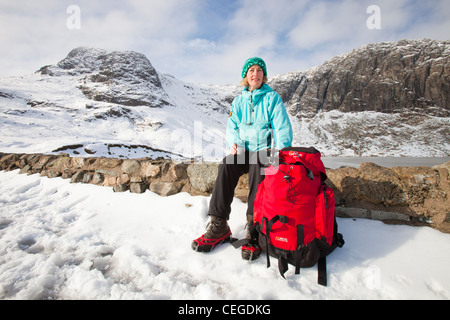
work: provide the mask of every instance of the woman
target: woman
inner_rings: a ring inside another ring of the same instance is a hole
[[[231,203],[234,196],[234,192],[240,177],[244,174],[249,173],[249,190],[247,214],[247,238],[249,243],[242,247],[242,257],[247,260],[255,260],[262,251],[257,245],[256,235],[253,226],[253,207],[258,185],[264,178],[264,168],[268,163],[271,144],[274,138],[276,149],[292,146],[292,127],[283,103],[281,97],[267,85],[267,71],[265,62],[261,58],[253,57],[246,61],[242,70],[242,84],[245,88],[240,95],[234,99],[228,119],[226,137],[230,149],[230,153],[219,167],[217,179],[213,190],[208,213],[211,219],[205,234],[193,241],[192,248],[197,251],[209,252],[217,245],[231,240],[231,231],[227,223],[231,210]]]

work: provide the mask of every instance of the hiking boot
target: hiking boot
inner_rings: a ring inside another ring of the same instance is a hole
[[[258,233],[256,229],[254,227],[253,221],[253,217],[251,216],[247,216],[247,232],[246,239],[249,241],[241,247],[241,255],[244,260],[247,260],[252,261],[258,259],[262,252],[262,250],[258,244]]]
[[[231,231],[229,227],[225,218],[215,217],[217,216],[211,216],[211,219],[207,227],[207,232],[203,235],[197,239],[193,241],[191,246],[193,250],[200,252],[209,252],[213,250],[216,245],[223,243],[229,242],[231,238]]]

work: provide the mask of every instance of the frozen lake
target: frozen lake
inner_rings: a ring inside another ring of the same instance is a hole
[[[358,168],[361,163],[366,162],[371,162],[379,165],[385,167],[394,167],[401,166],[405,167],[424,166],[432,167],[432,166],[444,163],[445,162],[450,161],[450,157],[322,157],[322,161],[323,161],[326,168],[335,169],[344,166],[354,167]]]

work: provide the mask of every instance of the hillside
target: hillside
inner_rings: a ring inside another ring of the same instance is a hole
[[[186,83],[154,69],[147,57],[137,52],[113,52],[92,48],[76,48],[55,65],[45,66],[32,75],[0,79],[0,152],[66,152],[83,156],[102,155],[132,158],[150,156],[201,158],[209,160],[221,159],[226,149],[224,136],[228,110],[232,100],[243,88],[235,85],[224,86]],[[294,130],[294,145],[314,146],[327,156],[450,156],[450,129],[449,108],[450,94],[449,41],[441,42],[425,39],[373,44],[358,48],[349,53],[336,57],[320,66],[303,72],[292,72],[272,77],[268,83],[282,96],[290,115]]]
[[[374,155],[421,156],[444,156],[449,154],[450,78],[450,43],[425,39],[371,44],[356,49],[349,53],[338,56],[318,67],[304,72],[293,72],[272,78],[270,85],[281,94],[291,115],[299,119],[303,135],[332,154],[342,154],[366,156]]]

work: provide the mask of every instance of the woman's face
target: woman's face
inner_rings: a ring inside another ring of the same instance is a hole
[[[249,90],[252,91],[261,87],[263,82],[264,77],[264,73],[262,68],[258,65],[254,65],[249,68],[249,69],[247,73],[247,80],[249,84]]]

